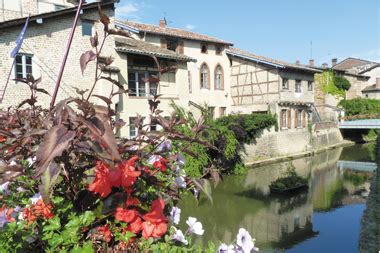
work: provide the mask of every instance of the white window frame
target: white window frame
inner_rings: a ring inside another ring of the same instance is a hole
[[[282,78],[282,89],[284,89],[288,90],[289,88],[289,79],[287,78]]]
[[[280,126],[281,124],[281,129],[288,129],[288,110],[286,109],[281,109],[280,115],[281,115],[280,121],[281,119]]]
[[[128,76],[128,84],[130,84],[132,80],[136,85],[136,89],[135,95],[128,94],[130,95],[128,96],[135,97],[147,97],[152,95],[156,95],[151,93],[151,89],[153,85],[153,84],[156,85],[156,93],[158,93],[158,85],[157,83],[152,83],[152,85],[148,82],[140,82],[139,77],[139,75],[143,74],[145,79],[146,79],[153,75],[157,75],[157,73],[156,72],[138,71],[128,71],[130,72],[129,74],[134,74],[134,78],[133,80],[129,79],[129,75]],[[131,91],[131,87],[127,87],[130,89]]]
[[[314,87],[313,82],[313,81],[308,81],[308,91],[313,91],[313,85]]]
[[[302,124],[303,110],[299,109],[297,109],[297,126],[295,127],[300,128],[302,128]]]
[[[138,117],[129,117],[129,137],[132,138],[136,137],[138,133],[138,130],[135,125],[134,122],[137,118]]]
[[[26,78],[28,77],[28,74],[33,74],[33,55],[29,54],[20,53],[16,55],[15,62],[15,78],[20,78],[18,75],[19,73],[23,75],[22,76],[21,78]],[[17,65],[21,65],[22,67],[22,72],[17,72]],[[31,63],[29,64],[26,63],[27,57],[30,57]],[[30,66],[31,68],[31,72],[29,73],[27,73],[27,66]],[[17,62],[17,57],[18,57],[21,56],[21,64]]]
[[[215,90],[223,90],[223,84],[224,86],[223,82],[224,76],[223,67],[222,69],[221,65],[217,65],[217,67],[215,69],[214,79],[215,85]],[[218,73],[218,70],[220,70],[220,73]]]

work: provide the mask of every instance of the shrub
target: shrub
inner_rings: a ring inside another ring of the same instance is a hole
[[[375,99],[359,98],[354,98],[356,99],[344,100],[340,101],[338,105],[344,109],[346,114],[346,116],[363,115],[375,115],[380,113],[380,100]]]
[[[351,86],[350,82],[346,78],[342,76],[334,75],[334,84],[338,89],[347,91],[348,90],[349,90]]]

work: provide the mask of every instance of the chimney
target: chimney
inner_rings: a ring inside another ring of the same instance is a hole
[[[167,24],[165,19],[161,20],[159,22],[159,27],[161,28],[165,28]]]
[[[315,59],[310,59],[309,61],[309,65],[310,67],[314,67],[314,63],[315,65],[314,60]]]
[[[380,77],[377,77],[376,80],[375,88],[378,89],[380,89]]]
[[[322,63],[322,68],[327,69],[328,68],[328,64],[326,63]]]
[[[295,64],[300,65],[300,61],[298,60],[296,60]]]
[[[332,60],[332,67],[334,67],[337,63],[338,59],[336,58],[332,58],[331,62]]]

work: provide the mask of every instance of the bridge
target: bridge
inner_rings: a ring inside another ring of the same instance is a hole
[[[357,120],[343,121],[338,123],[338,127],[341,129],[380,129],[380,119],[365,119],[361,120]]]
[[[337,163],[337,167],[341,169],[349,169],[357,171],[368,172],[372,172],[376,170],[377,168],[377,164],[373,162],[363,162],[351,161],[339,160]]]

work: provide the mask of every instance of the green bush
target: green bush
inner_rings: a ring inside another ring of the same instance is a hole
[[[185,156],[186,161],[184,169],[190,177],[198,177],[204,174],[209,167],[213,164],[220,172],[230,174],[242,174],[246,172],[240,153],[244,143],[251,143],[263,129],[276,125],[277,121],[275,116],[268,114],[239,114],[222,117],[215,120],[205,114],[204,117],[206,128],[201,136],[196,136],[200,139],[212,144],[216,148],[207,147],[198,143],[188,143],[181,141],[181,145],[187,145],[187,150],[189,154]],[[191,137],[195,137],[194,128],[196,128],[197,122],[191,113],[173,104],[175,110],[178,117],[184,118],[188,123],[177,127],[181,132]]]
[[[361,115],[375,114],[379,114],[380,110],[380,100],[373,99],[359,98],[354,98],[356,99],[344,100],[340,101],[338,105],[344,109],[346,114],[346,116]]]
[[[350,89],[351,85],[350,83],[345,77],[341,76],[334,75],[334,85],[339,89],[344,90],[346,91]]]

